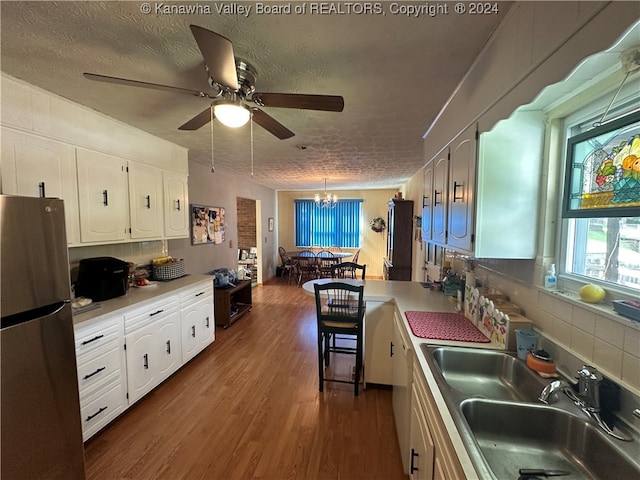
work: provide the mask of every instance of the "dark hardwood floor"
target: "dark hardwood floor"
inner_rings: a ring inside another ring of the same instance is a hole
[[[381,479],[405,479],[395,430],[390,389],[369,388],[354,398],[352,385],[326,382],[323,394],[318,391],[317,355],[314,300],[299,288],[279,279],[253,289],[253,311],[225,330],[217,328],[215,342],[188,364],[86,443],[85,452],[87,479]],[[331,367],[349,370],[350,357],[339,356],[348,359]]]

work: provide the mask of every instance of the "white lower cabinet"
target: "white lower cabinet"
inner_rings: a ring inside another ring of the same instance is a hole
[[[411,423],[410,414],[411,407],[412,353],[411,343],[404,333],[404,328],[402,325],[402,315],[394,309],[393,336],[392,375],[393,381],[392,403],[399,445],[401,452],[403,452],[402,458],[404,471],[408,475],[410,467],[410,458],[403,453],[409,451],[410,435],[410,427]]]
[[[371,383],[387,385],[392,385],[392,351],[393,329],[393,318],[395,307],[393,302],[381,302],[368,300],[366,303],[365,324],[365,331],[364,362],[365,366],[364,375],[364,379],[366,383]]]
[[[411,428],[410,434],[409,467],[409,474],[411,479],[416,480],[432,480],[434,477],[434,468],[435,446],[430,432],[425,414],[419,402],[415,384],[412,389],[412,396],[410,422]]]
[[[125,320],[128,397],[129,404],[133,404],[179,368],[182,362],[180,335],[180,321],[179,300],[177,294],[163,301],[157,302],[125,314]]]
[[[187,361],[213,342],[215,325],[213,313],[213,279],[176,290],[173,294],[158,297],[155,301],[146,301],[141,305],[124,308],[117,313],[100,316],[74,325],[78,380],[83,431],[83,440],[87,440],[176,371]],[[188,347],[187,355],[183,355],[185,340]]]
[[[413,366],[413,375],[411,409],[410,445],[409,458],[413,463],[414,471],[409,473],[412,479],[425,479],[442,480],[461,479],[466,478],[459,460],[446,430],[441,416],[418,364]],[[417,464],[419,470],[415,470]]]
[[[183,364],[187,362],[208,345],[214,341],[215,335],[214,307],[213,302],[213,284],[203,287],[181,293],[181,303],[182,307],[181,316],[181,328],[182,358]]]
[[[126,395],[126,371],[124,354],[123,315],[100,317],[82,324],[74,326],[80,405],[83,435],[85,441],[103,427],[114,419],[127,408]]]

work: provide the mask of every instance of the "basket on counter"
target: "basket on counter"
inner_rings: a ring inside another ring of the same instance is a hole
[[[170,280],[181,277],[185,275],[185,265],[184,260],[173,260],[173,261],[161,264],[152,264],[152,275],[154,280],[158,280],[163,281]]]

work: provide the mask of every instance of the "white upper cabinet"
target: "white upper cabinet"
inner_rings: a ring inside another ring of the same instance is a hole
[[[477,133],[475,124],[470,127],[457,139],[453,143],[450,148],[448,195],[448,231],[447,244],[453,248],[468,252],[473,251],[474,206],[475,198],[474,193],[476,176],[475,176],[477,153],[477,143],[476,139]]]
[[[189,226],[188,189],[187,176],[166,171],[163,172],[164,190],[164,233],[166,237],[189,237]]]
[[[164,230],[163,211],[163,172],[157,168],[134,162],[128,162],[128,169],[129,205],[130,210],[131,230],[131,239],[142,239],[161,238]]]
[[[445,244],[447,235],[447,190],[449,174],[449,150],[447,147],[433,162],[433,190],[431,194],[432,216],[431,223],[432,227],[431,238],[435,243]]]
[[[78,210],[78,199],[76,183],[75,152],[74,146],[6,128],[2,128],[1,150],[2,166],[2,193],[34,197],[56,197],[64,200],[67,237],[68,244],[77,244],[80,240]]]
[[[431,237],[432,227],[431,229],[433,206],[433,178],[434,174],[433,169],[433,163],[430,163],[424,167],[423,176],[423,196],[422,215],[421,232],[423,241],[430,241]]]
[[[81,242],[98,242],[107,243],[113,241],[120,241],[128,239],[129,216],[128,186],[126,169],[127,161],[114,156],[77,148],[77,159],[78,184]]]

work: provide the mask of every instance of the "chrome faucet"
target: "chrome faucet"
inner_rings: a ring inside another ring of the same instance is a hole
[[[539,397],[540,401],[549,405],[549,399],[552,394],[559,391],[564,392],[573,402],[577,406],[588,416],[594,420],[599,427],[609,435],[617,439],[630,442],[630,438],[616,432],[604,422],[599,413],[600,407],[599,388],[603,378],[601,374],[597,371],[595,367],[584,365],[578,372],[578,392],[576,393],[568,382],[561,380],[554,380],[544,387]]]
[[[600,401],[599,392],[600,384],[602,381],[602,375],[598,372],[596,368],[588,365],[584,365],[578,372],[578,396],[582,401],[583,405],[582,406],[592,412],[598,412],[600,409]]]
[[[539,399],[542,403],[549,404],[549,400],[550,396],[556,392],[561,391],[565,393],[568,396],[575,402],[579,400],[576,395],[571,386],[568,382],[561,380],[554,380],[544,387],[539,397]]]

